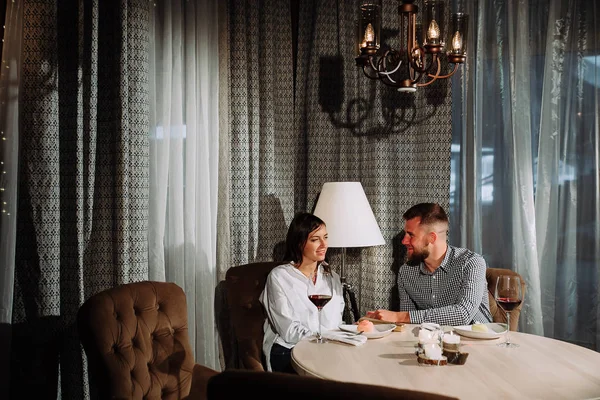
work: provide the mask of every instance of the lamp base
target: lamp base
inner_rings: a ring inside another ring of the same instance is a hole
[[[346,305],[343,315],[343,318],[346,322],[346,316],[351,317],[355,320],[353,321],[347,321],[347,323],[357,322],[360,318],[360,316],[356,299],[356,296],[354,292],[353,286],[346,282],[345,278],[341,278],[343,291],[344,301]],[[349,315],[351,311],[352,315]]]

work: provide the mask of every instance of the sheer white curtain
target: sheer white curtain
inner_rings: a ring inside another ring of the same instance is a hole
[[[528,288],[519,326],[521,331],[549,336],[600,349],[600,307],[598,290],[600,274],[600,122],[600,56],[600,4],[583,0],[528,0],[517,2],[495,1],[456,1],[470,16],[469,60],[464,75],[455,78],[455,83],[462,85],[462,92],[454,92],[455,119],[452,160],[451,217],[451,242],[464,245],[482,253],[491,267],[513,269],[525,277]]]
[[[152,44],[150,86],[153,99],[151,106],[149,257],[149,279],[175,282],[185,290],[188,303],[188,327],[196,362],[219,370],[219,349],[215,325],[214,306],[215,287],[218,281],[216,262],[216,221],[219,136],[218,109],[219,76],[218,57],[218,0],[201,0],[192,2],[178,0],[155,2],[153,23],[155,40]]]
[[[19,127],[18,108],[20,77],[20,58],[22,43],[22,2],[16,1],[7,4],[2,51],[2,66],[0,73],[0,211],[0,371],[10,371],[10,358],[15,267],[17,204],[17,192]],[[10,375],[4,372],[0,378],[0,393],[8,393]]]
[[[18,110],[18,102],[20,79],[20,67],[22,16],[22,3],[18,1],[7,3],[2,52],[2,66],[0,76],[0,172],[0,225],[0,324],[10,324],[12,319],[12,313],[14,282],[17,196],[18,149],[19,137]]]

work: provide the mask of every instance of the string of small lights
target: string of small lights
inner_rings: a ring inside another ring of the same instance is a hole
[[[15,21],[19,6],[16,0],[6,3],[6,8],[0,14],[3,23],[1,35],[0,52],[2,58],[0,72],[0,211],[0,217],[5,224],[7,218],[15,218],[16,196],[16,175],[18,163],[16,153],[19,150],[15,147],[19,132],[11,132],[6,128],[17,129],[15,122],[19,119],[13,114],[17,108],[12,104],[8,104],[9,101],[18,101],[18,96],[13,96],[14,90],[7,85],[15,85],[15,75],[17,71],[11,70],[11,65],[16,66],[15,60],[11,59],[13,55],[7,56],[11,43],[7,43],[7,37],[10,38],[10,31],[7,35],[7,21]],[[16,27],[8,26],[14,30]]]

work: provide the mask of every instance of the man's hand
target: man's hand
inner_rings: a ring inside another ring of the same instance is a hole
[[[410,323],[410,317],[408,312],[395,312],[387,310],[379,309],[375,311],[368,311],[366,316],[370,318],[391,322],[398,323]]]

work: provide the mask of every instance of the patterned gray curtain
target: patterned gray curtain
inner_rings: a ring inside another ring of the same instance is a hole
[[[230,166],[229,209],[231,266],[257,260],[271,260],[281,247],[276,244],[284,240],[287,226],[297,208],[304,208],[306,204],[294,205],[294,191],[305,191],[303,182],[295,182],[297,171],[303,172],[302,163],[298,161],[302,147],[300,139],[293,130],[293,75],[291,15],[289,1],[270,0],[261,2],[251,1],[229,1],[230,69],[229,104]]]
[[[311,211],[323,183],[330,181],[361,181],[387,245],[368,248],[347,249],[345,274],[359,296],[359,306],[361,315],[374,308],[397,308],[396,272],[402,262],[403,251],[401,231],[403,226],[402,214],[408,207],[421,202],[438,202],[448,210],[450,175],[451,113],[451,85],[447,79],[419,89],[415,94],[401,93],[378,82],[369,80],[355,64],[355,27],[360,2],[351,0],[300,1],[298,41],[298,76],[296,86],[295,122],[306,143],[306,208]],[[395,37],[398,31],[397,0],[383,1],[382,46],[398,47]],[[339,268],[341,261],[339,249],[330,249],[328,253],[333,266]]]
[[[75,2],[47,0],[43,1],[25,1],[23,10],[22,123],[18,208],[18,223],[11,367],[11,390],[14,398],[54,398],[80,399],[89,397],[86,367],[74,324],[77,311],[82,302],[96,292],[120,284],[147,279],[148,139],[148,23],[150,2],[143,0],[122,1],[117,6],[96,0]]]
[[[349,281],[358,288],[361,312],[377,307],[395,307],[395,271],[402,260],[401,247],[402,212],[414,204],[424,201],[436,201],[448,208],[450,176],[451,115],[450,81],[437,82],[412,94],[401,94],[377,82],[369,81],[355,65],[355,25],[359,2],[354,0],[291,1],[272,0],[260,2],[242,1],[230,1],[230,96],[229,113],[231,182],[229,186],[231,206],[229,210],[231,266],[255,260],[270,260],[276,254],[295,211],[312,210],[323,183],[330,181],[361,181],[386,240],[385,246],[361,249],[348,249],[345,271]],[[391,38],[397,29],[397,1],[383,1],[385,43],[397,47]],[[340,249],[330,249],[328,254],[334,268],[339,268]],[[291,43],[297,29],[297,43]]]

